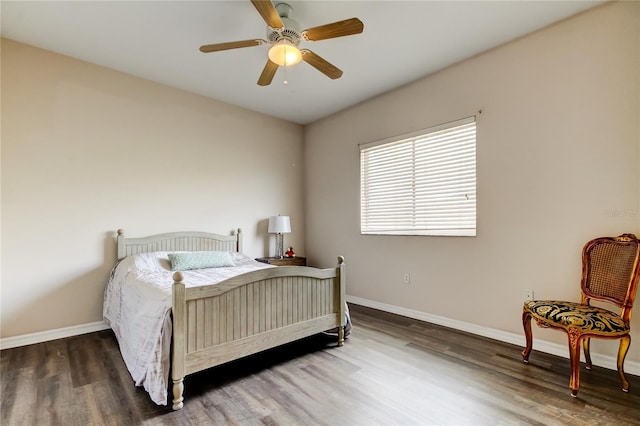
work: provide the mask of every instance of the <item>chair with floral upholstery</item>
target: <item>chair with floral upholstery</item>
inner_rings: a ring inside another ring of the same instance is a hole
[[[630,318],[640,276],[639,241],[634,234],[624,234],[617,237],[601,237],[588,242],[583,248],[581,289],[582,299],[580,303],[550,300],[532,300],[524,303],[522,319],[526,338],[526,347],[522,353],[523,360],[527,364],[532,350],[531,317],[535,320],[538,326],[561,330],[567,333],[568,337],[571,371],[569,386],[573,397],[577,396],[579,388],[580,358],[580,346],[583,342],[586,368],[590,370],[592,366],[589,349],[590,337],[599,338],[620,339],[617,361],[617,369],[622,382],[622,390],[628,393],[629,383],[624,375],[623,364],[630,345]],[[590,305],[591,300],[608,302],[620,308],[620,314]]]

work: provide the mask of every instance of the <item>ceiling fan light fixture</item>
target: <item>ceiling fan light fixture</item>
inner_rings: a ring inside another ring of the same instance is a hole
[[[282,40],[271,47],[268,53],[268,56],[271,61],[280,66],[291,66],[300,62],[302,58],[302,54],[296,45],[286,40]]]

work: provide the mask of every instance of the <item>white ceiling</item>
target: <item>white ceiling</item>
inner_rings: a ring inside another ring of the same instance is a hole
[[[13,1],[1,0],[1,36],[195,93],[302,124],[306,124],[442,69],[452,64],[604,2],[601,1],[287,1],[293,8],[293,17],[304,29],[357,16],[365,24],[362,34],[315,42],[302,42],[301,47],[307,47],[345,72],[341,79],[331,80],[304,62],[287,69],[288,84],[284,84],[283,68],[279,69],[270,87],[260,87],[256,83],[266,61],[268,45],[204,54],[198,50],[200,45],[265,37],[266,25],[249,0],[221,1]]]

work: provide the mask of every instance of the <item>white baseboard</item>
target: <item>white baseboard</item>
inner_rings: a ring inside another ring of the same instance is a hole
[[[516,334],[494,329],[435,315],[353,296],[347,295],[347,301],[356,304],[388,312],[470,333],[500,341],[524,347],[525,343],[524,334]],[[567,346],[534,338],[534,350],[540,351],[568,359],[568,350]],[[593,364],[608,369],[617,370],[615,357],[591,352],[591,356]],[[625,373],[627,373],[640,376],[640,363],[627,360],[624,365]]]
[[[51,330],[10,337],[0,339],[0,349],[6,349],[44,342],[62,338],[70,337],[83,334],[109,329],[108,325],[102,321],[67,327]]]

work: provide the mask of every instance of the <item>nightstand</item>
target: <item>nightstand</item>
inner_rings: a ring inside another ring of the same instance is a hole
[[[257,258],[254,260],[264,263],[280,266],[306,266],[306,257],[301,257],[295,256],[297,257],[289,257],[291,258],[284,257],[282,258],[268,257]]]

